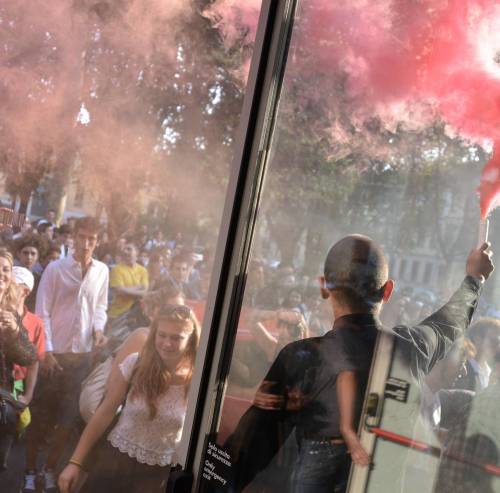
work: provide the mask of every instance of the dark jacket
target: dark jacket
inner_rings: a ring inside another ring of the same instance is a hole
[[[36,348],[29,340],[27,330],[21,325],[18,332],[15,337],[6,337],[0,336],[0,387],[12,392],[13,384],[13,372],[14,364],[25,367],[30,365],[36,362],[38,357]]]
[[[264,410],[251,406],[241,419],[235,431],[228,439],[225,445],[233,458],[234,484],[236,491],[242,490],[258,472],[266,467],[294,428],[300,431],[305,427],[307,432],[316,431],[309,426],[317,426],[317,435],[322,435],[324,430],[334,430],[338,416],[331,417],[332,409],[325,408],[325,403],[334,393],[336,374],[350,367],[361,372],[359,395],[364,395],[375,341],[373,327],[380,331],[383,327],[374,316],[350,316],[351,330],[358,331],[359,337],[340,337],[345,357],[340,367],[332,363],[322,348],[330,345],[336,328],[335,323],[333,330],[321,337],[297,341],[285,347],[279,354],[268,375],[274,383],[273,393],[283,393],[285,406],[288,399],[287,390],[297,387],[310,394],[303,409],[292,411],[284,409],[280,411]],[[416,380],[420,381],[448,351],[455,340],[463,335],[469,325],[480,295],[480,283],[468,275],[449,301],[440,309],[414,327],[398,326],[390,331],[396,338],[402,354]],[[362,405],[358,402],[358,411]],[[311,423],[303,422],[312,419]]]

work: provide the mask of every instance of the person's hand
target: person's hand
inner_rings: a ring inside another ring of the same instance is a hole
[[[7,336],[13,337],[17,335],[19,330],[19,326],[18,321],[14,314],[10,311],[2,310],[0,313],[0,334],[3,334]]]
[[[276,382],[264,381],[259,388],[255,395],[253,403],[256,407],[266,410],[279,410],[283,408],[284,400],[284,396],[270,393],[269,391]]]
[[[351,454],[351,458],[354,464],[361,466],[366,466],[370,465],[371,459],[369,454],[368,454],[360,443],[359,443],[353,447],[349,448],[349,453]]]
[[[466,273],[471,276],[483,282],[488,279],[494,268],[491,258],[493,254],[490,248],[490,242],[485,242],[482,246],[477,249],[473,249],[469,254],[466,264]]]
[[[18,401],[27,406],[29,405],[32,399],[32,394],[19,394],[18,397]]]
[[[101,330],[96,330],[94,333],[94,349],[98,349],[101,348],[107,344],[108,340],[108,339]]]
[[[296,388],[287,390],[287,394],[286,409],[289,411],[300,411],[308,402],[308,400],[300,389]]]
[[[348,434],[344,434],[344,438],[346,442],[349,454],[350,454],[353,462],[357,465],[362,466],[366,466],[370,465],[371,459],[370,455],[366,451],[362,445],[357,435],[354,431]]]
[[[59,476],[58,481],[58,486],[61,493],[72,493],[79,481],[83,471],[79,466],[69,463],[64,469]]]
[[[41,369],[42,373],[43,373],[51,378],[55,371],[62,371],[63,369],[59,364],[57,360],[54,356],[52,352],[46,352],[43,361],[42,359]]]

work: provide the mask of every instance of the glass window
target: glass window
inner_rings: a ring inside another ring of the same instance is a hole
[[[326,2],[320,0],[298,3],[256,227],[243,303],[217,433],[202,466],[205,491],[218,491],[214,474],[231,481],[236,491],[346,491],[351,459],[356,463],[349,492],[474,491],[476,482],[486,491],[498,491],[498,426],[490,415],[498,395],[498,344],[483,353],[484,341],[499,331],[496,297],[482,297],[477,308],[479,282],[465,277],[467,253],[476,245],[480,205],[476,192],[483,169],[491,157],[491,141],[497,133],[486,115],[470,112],[485,100],[463,80],[482,80],[495,95],[499,88],[488,77],[498,71],[493,24],[500,13],[478,4],[476,9],[457,9],[449,2],[430,7],[412,2]],[[473,310],[476,316],[472,330],[463,337]],[[476,251],[484,263],[481,272],[489,276],[488,259]],[[479,68],[471,50],[487,57]],[[370,395],[361,418],[361,402],[367,388]],[[390,259],[391,272],[382,274],[385,256]],[[487,285],[494,292],[498,281],[492,276]],[[470,35],[484,33],[477,46]],[[362,439],[355,438],[359,422]],[[375,364],[369,378],[373,352]]]
[[[425,270],[423,276],[423,284],[427,285],[430,283],[434,269],[434,267],[433,263],[429,262],[428,261],[425,265]]]
[[[418,283],[419,279],[420,266],[420,262],[418,260],[414,260],[412,264],[411,279],[412,282]]]
[[[407,279],[408,275],[408,268],[409,262],[406,258],[402,258],[400,264],[400,273],[401,279]]]
[[[2,392],[13,392],[13,364],[19,402],[29,403],[32,423],[24,412],[21,433],[8,458],[2,453],[17,434],[14,423],[7,434],[0,430],[0,470],[0,490],[5,493],[36,490],[55,491],[59,473],[64,469],[62,481],[73,481],[87,462],[90,473],[87,491],[164,491],[169,465],[185,462],[178,450],[187,408],[197,404],[187,399],[209,288],[220,227],[260,7],[259,0],[246,7],[254,22],[239,30],[231,5],[222,1],[131,1],[21,2],[7,0],[0,5],[0,128],[1,216],[0,263],[9,279],[0,281],[0,312],[18,311],[24,326],[14,348],[6,347],[0,334],[0,385]],[[79,439],[91,433],[95,438],[76,448]],[[234,37],[226,35],[225,26],[235,30]],[[114,477],[109,485],[103,478]],[[14,293],[16,283],[23,288]]]

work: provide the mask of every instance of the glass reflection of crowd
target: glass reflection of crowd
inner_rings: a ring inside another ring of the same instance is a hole
[[[317,282],[286,264],[271,268],[264,260],[252,260],[249,265],[246,291],[236,344],[234,349],[220,436],[220,440],[237,459],[235,466],[235,491],[261,492],[266,491],[291,491],[296,492],[345,491],[348,476],[334,475],[339,463],[334,460],[342,446],[355,464],[366,467],[370,459],[357,440],[338,428],[333,407],[328,417],[321,413],[314,417],[313,406],[328,407],[319,396],[325,389],[317,390],[311,380],[321,380],[325,373],[335,373],[334,363],[315,355],[323,343],[322,337],[331,338],[340,330],[333,323],[331,303],[319,297]],[[405,366],[412,367],[416,361],[421,403],[420,417],[440,445],[442,457],[437,471],[421,471],[426,474],[435,474],[435,492],[454,491],[490,491],[492,477],[478,467],[477,456],[483,464],[497,465],[499,437],[495,436],[497,425],[492,425],[488,435],[484,430],[471,439],[467,430],[484,428],[497,392],[500,351],[500,321],[492,317],[481,317],[481,309],[476,310],[478,287],[460,288],[450,302],[440,300],[431,290],[409,286],[396,293],[384,306],[379,319],[386,328],[394,327],[406,348]],[[363,351],[359,342],[340,339],[336,342],[345,349],[330,356],[340,361],[356,347],[350,358],[360,358]],[[340,387],[346,396],[356,384],[343,383],[343,371],[337,375],[337,393]],[[459,329],[464,331],[475,311],[475,321],[463,337],[457,337]],[[329,428],[336,433],[323,433],[329,420],[337,424]],[[251,407],[241,405],[242,398],[254,403]],[[474,402],[490,402],[483,410]],[[367,369],[356,369],[359,379]],[[427,333],[438,334],[437,341]],[[336,395],[341,408],[342,395]],[[303,359],[310,362],[302,369]],[[353,314],[359,310],[354,302]],[[360,311],[371,313],[370,307]]]

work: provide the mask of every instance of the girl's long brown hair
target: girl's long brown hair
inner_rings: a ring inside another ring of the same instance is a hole
[[[200,331],[199,325],[193,312],[191,310],[189,318],[183,318],[171,307],[171,311],[167,313],[161,310],[159,314],[152,323],[147,340],[142,350],[132,379],[131,398],[141,396],[146,400],[150,413],[150,419],[154,419],[158,411],[158,399],[169,389],[172,378],[171,373],[167,370],[163,361],[157,351],[155,345],[156,336],[160,321],[167,320],[182,327],[193,328],[186,349],[182,356],[179,367],[188,369],[185,386],[185,398],[192,378],[196,354],[198,348]],[[177,305],[184,310],[189,310],[186,305]]]
[[[0,300],[0,309],[10,311],[15,313],[17,312],[19,299],[20,291],[18,287],[13,280],[11,275],[11,279],[9,285]],[[12,271],[12,269],[14,262],[12,254],[4,247],[0,247],[0,258],[6,259],[9,263]]]

